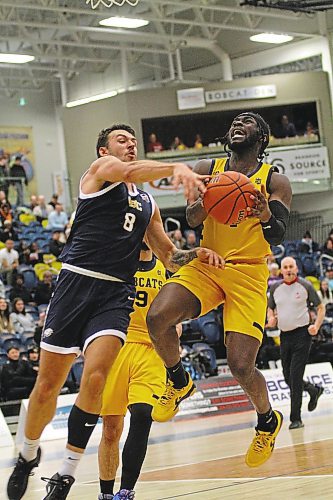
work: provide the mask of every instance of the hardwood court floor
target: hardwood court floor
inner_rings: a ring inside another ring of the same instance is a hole
[[[278,437],[275,450],[271,459],[260,468],[250,469],[244,464],[244,454],[253,436],[254,412],[248,412],[218,417],[210,417],[193,420],[153,425],[149,448],[143,471],[136,489],[138,500],[199,499],[219,500],[230,499],[280,500],[321,499],[333,499],[333,400],[320,401],[317,409],[314,413],[303,412],[304,429],[288,431],[288,406],[281,409],[285,415],[285,423]],[[97,451],[98,437],[94,435],[86,454],[79,467],[77,480],[72,489],[68,499],[96,500],[98,493]],[[41,476],[52,476],[62,459],[64,443],[60,441],[53,441],[43,444],[43,460],[35,475],[30,479],[28,491],[24,498],[28,500],[39,500],[43,498],[45,490],[44,485],[40,480]],[[6,499],[5,486],[15,454],[14,449],[0,449],[0,499]]]

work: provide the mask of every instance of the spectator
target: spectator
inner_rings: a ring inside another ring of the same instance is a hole
[[[50,212],[48,219],[48,229],[55,230],[59,230],[63,233],[68,222],[68,218],[67,214],[63,211],[63,207],[60,203],[56,203],[55,208],[54,210]]]
[[[170,149],[173,150],[183,150],[187,149],[187,147],[179,136],[175,136],[173,141],[170,146]]]
[[[28,361],[20,358],[20,353],[18,347],[12,346],[7,351],[7,363],[3,366],[1,374],[1,386],[6,400],[11,400],[28,398],[33,387],[38,373],[33,374]]]
[[[8,239],[15,241],[18,241],[18,236],[16,231],[13,227],[13,223],[9,220],[5,220],[4,223],[3,228],[0,234],[0,240],[5,243]]]
[[[49,204],[46,204],[44,195],[39,195],[37,201],[37,206],[34,207],[33,212],[33,213],[36,217],[37,221],[41,222],[44,220],[48,219],[48,217],[51,212],[54,208],[54,207]]]
[[[159,142],[155,133],[151,133],[149,137],[147,148],[147,152],[159,152],[164,150],[163,145]]]
[[[25,264],[29,265],[30,261],[30,246],[28,242],[24,240],[21,240],[18,247],[19,259],[19,264]]]
[[[44,272],[43,277],[43,282],[39,283],[36,288],[35,297],[35,301],[38,306],[44,304],[48,304],[51,298],[53,291],[54,291],[53,276],[52,272],[48,270]]]
[[[178,249],[183,249],[186,243],[186,241],[182,234],[181,230],[179,229],[177,229],[169,233],[169,236],[171,240]]]
[[[319,245],[318,243],[313,241],[310,231],[307,230],[304,235],[301,241],[302,245],[304,245],[305,249],[304,247],[305,252],[312,253],[319,251]]]
[[[325,273],[325,277],[329,284],[329,288],[332,292],[333,290],[333,265],[329,265],[331,266],[328,266]]]
[[[195,231],[191,230],[189,230],[186,234],[186,242],[184,247],[182,247],[186,250],[191,250],[197,247],[196,235]]]
[[[272,285],[272,284],[280,280],[281,280],[281,278],[279,266],[277,263],[274,262],[270,264],[269,269],[268,286],[268,288],[269,290]]]
[[[11,210],[11,207],[12,209],[10,202],[9,202],[6,194],[4,190],[0,190],[0,206],[4,204],[8,204]]]
[[[35,333],[36,325],[34,319],[31,314],[25,311],[25,304],[21,297],[16,297],[13,302],[13,309],[11,314],[10,312],[10,318],[16,333],[22,334],[23,333]]]
[[[0,206],[0,213],[1,223],[3,227],[5,225],[3,224],[7,221],[12,222],[13,220],[12,210],[9,203],[7,202],[3,202]]]
[[[58,198],[59,198],[58,194],[54,193],[51,198],[51,199],[48,203],[48,205],[52,206],[53,209],[55,209],[55,206],[58,202]]]
[[[5,286],[2,280],[0,278],[0,298],[5,298],[6,294],[6,291]]]
[[[43,253],[41,249],[39,247],[37,242],[32,242],[30,245],[29,264],[31,264],[33,266],[38,263],[44,262],[43,261]]]
[[[14,180],[11,180],[11,184],[15,187],[17,193],[16,206],[20,206],[24,205],[24,193],[23,182],[27,186],[28,182],[25,170],[21,162],[21,156],[16,156],[13,164],[10,169],[10,177],[14,178]]]
[[[22,274],[17,274],[15,278],[13,287],[10,291],[9,297],[10,301],[13,301],[18,298],[22,299],[25,304],[31,303],[32,301],[32,297],[30,292],[24,285],[24,278]]]
[[[1,157],[0,160],[0,190],[3,190],[7,199],[8,196],[9,184],[7,179],[8,175],[8,165],[7,160],[5,157]]]
[[[329,237],[325,242],[325,243],[321,249],[320,250],[322,254],[325,254],[329,256],[333,257],[333,240]]]
[[[55,257],[59,257],[65,245],[65,243],[61,241],[60,240],[61,232],[58,230],[54,230],[52,236],[49,246],[50,253],[54,255]]]
[[[42,333],[45,322],[46,316],[46,311],[43,311],[39,313],[39,318],[35,331],[34,337],[34,341],[38,347],[40,346],[41,338]]]
[[[290,122],[288,116],[285,114],[281,116],[279,125],[278,126],[274,135],[277,138],[295,137],[297,135],[296,128],[294,124],[295,123]]]
[[[13,281],[13,277],[16,273],[16,270],[19,264],[19,256],[18,252],[14,248],[14,241],[9,239],[5,243],[5,248],[0,249],[0,255],[1,271],[5,278],[7,285],[12,285]]]
[[[39,362],[40,352],[38,346],[34,346],[30,348],[29,348],[27,352],[28,356],[28,362],[33,374],[35,371],[37,376],[39,369]]]
[[[12,322],[10,318],[10,316],[8,304],[6,300],[2,298],[0,298],[0,334],[7,333],[15,334],[15,330]]]
[[[304,135],[306,137],[318,137],[318,130],[316,129],[315,128],[311,121],[308,121],[306,125],[306,127]]]
[[[30,201],[29,208],[31,211],[32,213],[34,209],[37,205],[38,207],[38,203],[37,196],[35,195],[31,195],[30,197]]]
[[[327,279],[323,279],[320,283],[320,287],[317,293],[318,293],[319,297],[320,298],[322,303],[325,305],[333,303],[333,294],[332,290],[330,290],[329,286],[329,282]]]
[[[196,149],[202,149],[203,145],[201,136],[200,134],[196,134],[195,138],[194,147]]]

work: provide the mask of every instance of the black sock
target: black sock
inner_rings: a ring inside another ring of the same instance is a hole
[[[169,379],[173,382],[174,386],[176,389],[180,389],[186,386],[188,382],[188,375],[183,366],[180,359],[180,361],[174,366],[169,368],[166,368],[167,370],[168,375]]]
[[[145,403],[137,403],[130,406],[131,415],[129,431],[123,450],[122,457],[122,472],[120,489],[134,490],[134,488],[140,474],[143,462],[146,454],[150,429],[152,424],[152,420],[151,416],[152,406]]]
[[[112,495],[113,494],[115,479],[111,480],[105,480],[99,479],[100,483],[100,489],[102,494],[108,494]]]
[[[256,430],[258,430],[266,432],[273,432],[276,428],[278,422],[277,421],[277,417],[271,407],[270,409],[267,413],[261,414],[257,413],[258,419],[258,424],[256,428]]]

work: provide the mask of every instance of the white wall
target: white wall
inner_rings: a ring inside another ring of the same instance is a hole
[[[52,172],[66,171],[64,148],[61,140],[62,128],[61,123],[56,114],[56,110],[53,97],[52,88],[42,93],[25,93],[26,103],[24,107],[18,105],[19,97],[11,98],[0,98],[0,126],[31,126],[33,130],[33,138],[35,161],[34,170],[36,178],[37,190],[37,194],[44,194],[48,200],[53,192],[52,177]]]

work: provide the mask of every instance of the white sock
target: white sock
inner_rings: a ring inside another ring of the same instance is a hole
[[[58,472],[61,476],[65,475],[69,475],[70,476],[75,477],[75,475],[76,469],[84,453],[80,453],[72,451],[66,448],[63,462],[61,467]]]
[[[40,440],[39,438],[34,440],[28,439],[25,435],[24,437],[23,445],[22,449],[21,454],[25,460],[29,462],[30,461],[36,458],[37,454],[38,447],[39,447]]]

